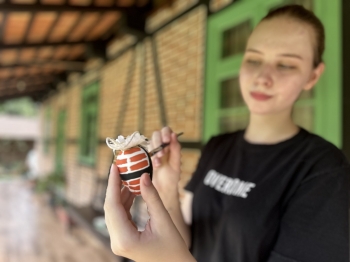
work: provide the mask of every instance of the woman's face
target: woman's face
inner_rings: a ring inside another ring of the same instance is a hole
[[[240,85],[242,95],[251,113],[258,114],[274,114],[284,112],[282,111],[290,112],[295,101],[296,101],[302,90],[308,90],[312,88],[319,78],[323,71],[324,67],[322,62],[317,68],[313,68],[314,51],[315,41],[315,34],[311,26],[287,17],[280,17],[264,21],[259,24],[253,32],[248,41],[240,71]]]

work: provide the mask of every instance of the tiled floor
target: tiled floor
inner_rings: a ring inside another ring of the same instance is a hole
[[[65,232],[62,226],[58,221],[53,212],[45,203],[44,199],[34,194],[26,182],[19,179],[9,179],[5,180],[0,180],[0,262],[101,262],[118,261],[112,253],[98,242],[87,232],[80,228],[76,228],[70,233]]]

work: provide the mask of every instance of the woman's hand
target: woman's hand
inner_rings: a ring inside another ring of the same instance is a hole
[[[111,170],[107,190],[104,208],[107,227],[110,234],[112,251],[117,255],[123,256],[139,262],[148,261],[166,261],[170,262],[175,261],[195,261],[191,255],[185,243],[180,234],[177,230],[163,204],[155,188],[152,183],[148,174],[143,174],[141,178],[141,194],[147,205],[150,218],[144,231],[140,233],[133,222],[129,211],[134,199],[134,195],[132,195],[126,187],[121,190],[121,181],[117,167],[113,163]]]
[[[155,131],[152,136],[150,150],[159,147],[163,143],[170,143],[169,145],[152,157],[153,168],[154,170],[153,179],[153,183],[156,188],[164,201],[163,196],[169,195],[174,193],[178,191],[178,183],[180,179],[180,175],[181,171],[180,167],[181,165],[181,147],[177,139],[177,135],[168,127],[164,127],[161,131]]]
[[[190,247],[190,230],[188,226],[185,222],[181,210],[181,206],[179,196],[178,183],[180,179],[181,169],[181,147],[177,139],[177,135],[168,127],[164,127],[161,131],[157,131],[153,133],[151,144],[151,149],[157,148],[163,143],[169,143],[169,145],[152,157],[153,169],[153,183],[157,190],[166,209],[169,213],[174,224],[184,240],[187,246]]]

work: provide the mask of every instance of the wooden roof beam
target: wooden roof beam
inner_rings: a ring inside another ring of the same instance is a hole
[[[65,4],[61,5],[47,5],[39,3],[31,4],[20,4],[6,3],[2,3],[0,6],[0,10],[3,12],[7,11],[10,12],[64,12],[68,11],[83,12],[104,12],[117,11],[125,13],[130,13],[136,11],[134,10],[139,10],[150,11],[150,7],[151,6],[147,5],[143,7],[132,6],[128,7],[120,6],[112,5],[114,6],[94,6],[96,5],[82,6]]]
[[[36,66],[43,67],[47,66],[51,64],[53,68],[54,67],[58,67],[64,69],[64,70],[81,72],[84,71],[85,67],[85,63],[84,61],[66,60],[36,60],[32,61],[26,62],[21,62],[14,64],[6,64],[4,65],[0,64],[0,69],[3,68],[10,68],[21,67],[26,66],[24,67]]]
[[[49,91],[52,89],[50,84],[34,84],[26,86],[26,88],[21,91],[16,88],[12,88],[4,89],[0,90],[0,97],[8,95],[12,95],[19,94],[25,95],[34,91],[42,90]]]
[[[64,45],[70,45],[87,44],[97,42],[99,41],[88,41],[82,40],[84,41],[72,41],[66,42],[68,41],[61,42],[57,42],[51,43],[53,42],[32,43],[28,43],[12,44],[5,44],[1,43],[0,46],[0,50],[7,49],[21,48],[40,47],[54,47]]]
[[[18,82],[23,82],[27,84],[27,85],[31,85],[36,84],[36,85],[40,84],[44,84],[51,83],[55,80],[55,77],[53,75],[45,74],[47,75],[43,75],[32,77],[21,77],[17,78],[5,79],[0,80],[0,90],[17,86]]]
[[[41,86],[43,87],[39,87],[38,89],[25,92],[9,93],[0,93],[0,102],[11,99],[13,99],[26,96],[32,97],[33,99],[38,100],[42,98],[46,95],[52,90],[47,87],[48,86]]]

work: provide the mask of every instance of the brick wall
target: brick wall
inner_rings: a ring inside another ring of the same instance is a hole
[[[159,10],[151,17],[147,20],[146,25],[146,30],[149,32],[153,32],[161,26],[175,17],[187,10],[198,2],[198,0],[177,0],[173,2],[173,4],[169,7],[165,7]]]
[[[147,38],[97,70],[88,72],[81,76],[72,77],[70,82],[43,104],[42,113],[50,106],[52,110],[51,122],[52,121],[50,154],[41,156],[53,167],[55,152],[54,138],[56,138],[57,116],[60,109],[65,109],[67,113],[66,124],[66,142],[64,154],[65,168],[68,183],[67,196],[72,202],[78,205],[87,205],[93,197],[95,177],[107,177],[112,157],[112,152],[102,141],[107,137],[115,137],[119,134],[128,135],[137,130],[142,130],[146,136],[151,136],[152,132],[162,127],[161,118],[161,109],[159,105],[151,38]],[[184,131],[181,141],[192,142],[201,142],[202,136],[203,77],[204,66],[206,11],[205,7],[199,6],[155,33],[154,38],[158,50],[159,66],[161,74],[162,88],[167,124],[177,132]],[[99,80],[98,138],[101,142],[98,147],[96,166],[92,167],[85,166],[79,163],[79,152],[81,93],[85,85],[94,80]],[[186,184],[195,168],[200,154],[199,150],[193,149],[183,149],[181,187]],[[155,14],[149,22],[153,27],[170,20],[160,13],[167,12],[172,17],[193,5],[196,1],[178,1],[171,8],[176,8],[171,11],[165,9]],[[140,82],[142,78],[142,66],[143,60],[146,64],[146,73],[143,97],[140,92]],[[124,48],[122,43],[115,43],[110,46],[110,54],[117,53]],[[121,105],[125,96],[127,83],[129,86],[129,95],[125,108],[121,113]],[[123,39],[125,47],[133,43],[129,40]],[[140,98],[145,99],[145,106],[140,108]],[[135,67],[129,82],[131,63]],[[122,113],[125,121],[118,122]],[[145,51],[146,60],[141,59]],[[140,123],[140,116],[144,118]]]
[[[199,7],[179,19],[157,33],[156,38],[159,45],[159,55],[162,72],[167,115],[169,120],[169,125],[175,130],[182,131],[185,133],[182,139],[192,141],[201,141],[202,106],[203,88],[204,54],[205,25],[206,19],[206,9],[203,7]]]
[[[216,12],[227,6],[233,2],[235,0],[211,0],[210,3],[210,9],[212,12]]]

